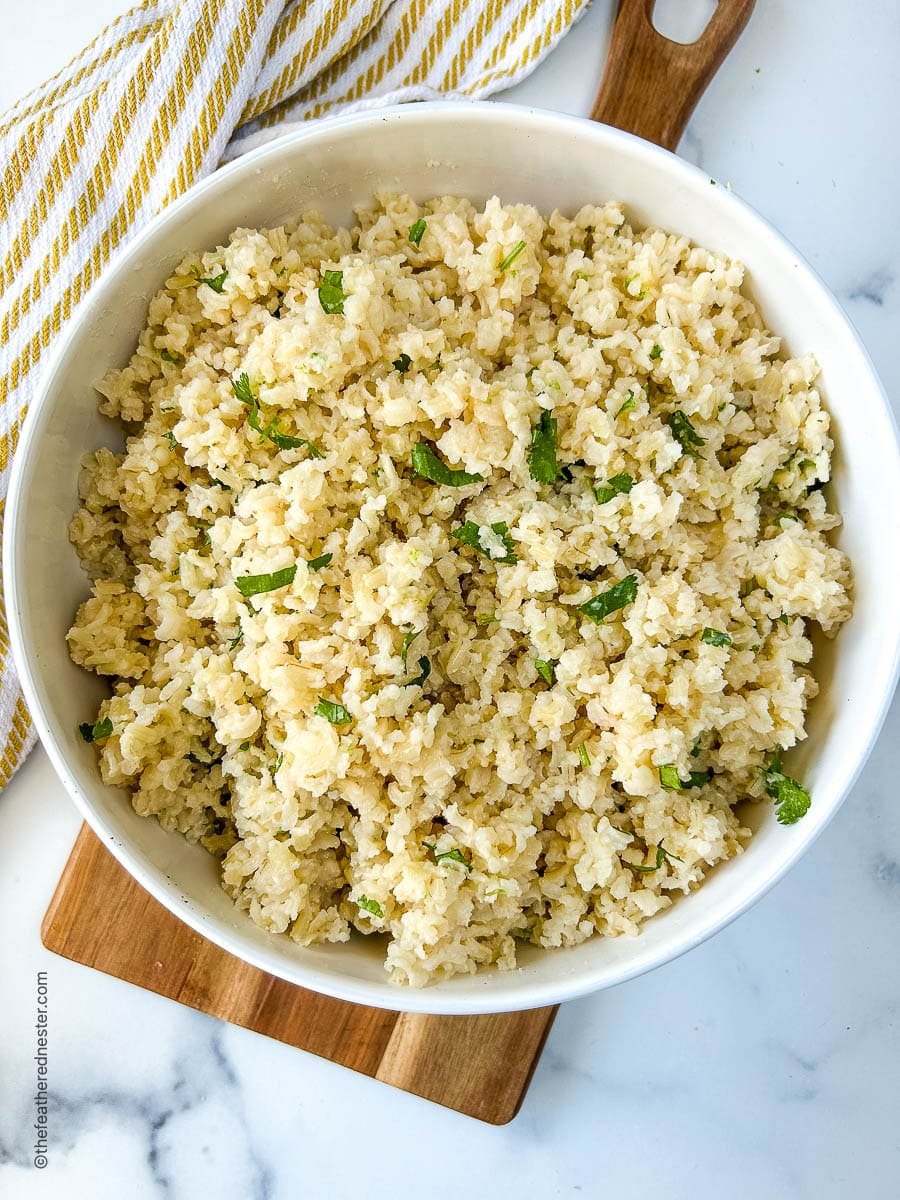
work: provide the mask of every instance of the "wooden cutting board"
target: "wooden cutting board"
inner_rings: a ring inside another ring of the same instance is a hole
[[[320,1056],[411,1093],[491,1124],[509,1123],[521,1105],[557,1008],[471,1017],[440,1017],[384,1011],[336,1000],[297,987],[244,963],[198,935],[145,892],[105,849],[87,825],[83,825],[42,924],[42,942],[51,951],[210,1014]]]

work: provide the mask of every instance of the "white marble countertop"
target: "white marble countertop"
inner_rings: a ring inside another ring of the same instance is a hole
[[[238,1028],[233,1028],[49,954],[40,946],[39,923],[80,823],[42,751],[36,751],[0,800],[0,1079],[0,1194],[9,1198],[287,1200],[477,1197],[658,1195],[696,1200],[835,1200],[857,1194],[896,1196],[900,1167],[897,1114],[900,872],[900,706],[896,703],[880,742],[844,808],[801,864],[752,911],[705,946],[649,976],[563,1007],[519,1118],[503,1129],[484,1126]],[[681,151],[757,206],[804,252],[851,313],[892,396],[900,396],[900,162],[896,126],[900,105],[900,12],[895,0],[759,0],[749,28],[702,100]],[[52,71],[127,5],[121,0],[0,0],[4,42],[0,109]],[[599,76],[608,33],[611,0],[596,6],[514,98],[547,107],[586,113]],[[48,975],[51,1113],[48,1169],[32,1167],[36,972]]]

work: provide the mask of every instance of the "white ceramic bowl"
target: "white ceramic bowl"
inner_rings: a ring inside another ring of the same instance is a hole
[[[491,1012],[549,1004],[611,985],[657,966],[704,940],[759,898],[804,851],[833,816],[873,745],[893,690],[898,658],[897,598],[900,593],[900,463],[892,418],[871,364],[843,313],[807,265],[762,218],[695,168],[642,140],[584,120],[501,105],[438,103],[388,109],[317,124],[264,147],[215,174],[169,208],[137,238],[91,291],[44,375],[17,452],[6,520],[5,577],[14,651],[36,728],[63,782],[98,835],[141,885],[198,932],[250,963],[305,987],[369,1005],[441,1013]],[[94,383],[107,367],[126,363],[144,322],[148,300],[186,250],[216,246],[237,226],[275,225],[312,205],[334,222],[348,222],[353,205],[379,188],[406,189],[420,199],[444,193],[533,203],[546,211],[614,198],[627,203],[631,217],[678,231],[747,263],[752,293],[791,352],[814,351],[822,362],[824,387],[837,438],[833,492],[845,522],[838,540],[854,562],[856,611],[835,642],[825,644],[815,662],[822,689],[809,714],[807,739],[789,761],[811,789],[814,805],[795,827],[779,826],[769,805],[756,809],[758,828],[745,854],[713,872],[702,888],[647,924],[639,939],[594,940],[573,949],[525,952],[521,970],[488,970],[416,991],[389,984],[382,969],[382,948],[361,938],[339,946],[304,948],[260,930],[234,908],[218,884],[215,864],[205,852],[134,813],[125,794],[101,783],[92,749],[81,741],[77,726],[97,708],[102,684],[69,662],[64,635],[88,586],[67,539],[81,456],[117,437],[115,427],[98,415]]]

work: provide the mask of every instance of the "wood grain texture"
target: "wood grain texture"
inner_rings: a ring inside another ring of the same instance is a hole
[[[754,8],[755,0],[719,0],[717,9],[701,37],[691,44],[680,44],[665,37],[653,27],[654,0],[620,0],[604,74],[591,115],[593,119],[639,135],[667,149],[674,150],[702,93],[742,32]]]
[[[42,924],[42,942],[51,951],[210,1014],[320,1056],[411,1093],[494,1125],[508,1123],[519,1109],[556,1012],[556,1007],[516,1013],[470,1017],[437,1017],[384,1011],[336,1000],[299,988],[242,962],[195,933],[145,892],[105,849],[87,825],[83,825]]]

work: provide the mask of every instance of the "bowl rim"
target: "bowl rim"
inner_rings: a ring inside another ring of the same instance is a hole
[[[45,405],[69,350],[89,325],[89,318],[148,243],[181,214],[288,149],[330,137],[335,131],[396,121],[427,121],[435,115],[473,121],[540,123],[591,138],[597,146],[624,144],[630,154],[647,159],[653,168],[692,184],[709,181],[708,173],[643,138],[579,116],[505,102],[444,100],[390,105],[326,118],[294,129],[259,146],[208,175],[154,217],[118,251],[75,312],[41,370],[12,464],[3,542],[3,562],[10,640],[21,686],[37,732],[59,779],[92,829],[130,875],[162,905],[200,934],[241,960],[296,985],[351,1002],[397,1011],[457,1015],[510,1011],[555,1004],[625,982],[673,960],[707,940],[762,898],[809,848],[838,811],[867,761],[887,716],[900,672],[900,622],[891,648],[884,648],[889,662],[877,711],[855,745],[856,756],[827,807],[819,809],[817,822],[772,864],[762,883],[717,908],[698,928],[677,934],[657,949],[625,963],[561,972],[551,981],[532,981],[516,986],[514,972],[502,983],[478,987],[482,972],[466,978],[467,990],[446,991],[440,982],[421,989],[395,986],[386,978],[377,984],[327,972],[311,964],[273,962],[239,933],[226,928],[178,888],[143,852],[126,844],[107,824],[71,770],[62,743],[42,704],[38,665],[33,660],[21,612],[18,539],[13,538],[26,497],[26,484]],[[893,441],[898,480],[900,476],[900,439],[890,403],[858,332],[823,280],[789,241],[749,203],[721,187],[718,200],[737,217],[754,226],[762,241],[769,239],[792,258],[852,340],[869,375],[872,392],[879,398]]]

